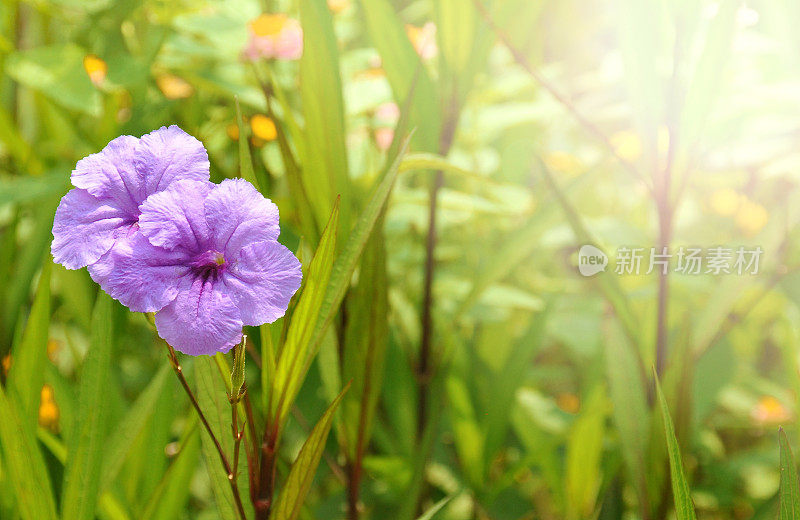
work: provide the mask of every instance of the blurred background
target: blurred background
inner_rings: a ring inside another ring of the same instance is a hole
[[[49,252],[53,214],[76,162],[121,134],[139,135],[175,123],[206,144],[214,181],[239,175],[237,96],[259,185],[281,210],[281,242],[308,259],[338,193],[342,196],[340,235],[347,236],[402,136],[414,130],[398,180],[330,333],[305,379],[280,457],[291,463],[312,425],[347,380],[355,380],[352,401],[342,407],[301,518],[412,518],[439,502],[434,519],[669,518],[673,507],[663,427],[655,399],[652,366],[656,369],[668,401],[699,518],[776,518],[780,483],[778,427],[783,425],[793,447],[798,441],[800,294],[797,193],[800,158],[800,4],[787,0],[340,0],[256,1],[4,0],[0,9],[0,351],[4,381],[15,370],[13,350],[24,340],[47,344],[41,391],[32,409],[38,416],[36,442],[59,497],[65,445],[80,411],[76,401],[98,288],[85,273],[53,265]],[[97,518],[221,518],[196,438],[186,432],[197,424],[176,380],[163,377],[166,355],[144,317],[117,306],[111,373],[106,390],[109,435],[134,410],[142,410],[119,469],[102,489]],[[577,249],[590,243],[610,257],[606,272],[581,276]],[[20,505],[0,456],[0,518],[19,519]],[[738,273],[733,264],[737,248],[762,251],[756,271]],[[699,274],[678,272],[680,247],[701,249]],[[706,272],[712,247],[730,249],[730,272]],[[621,272],[622,248],[643,248],[641,272]],[[651,247],[675,255],[648,274]],[[49,307],[30,309],[43,279]],[[368,428],[353,448],[352,427],[361,417]],[[248,382],[260,380],[255,357],[248,361]],[[353,467],[362,468],[353,500]],[[265,332],[251,331],[256,347]]]

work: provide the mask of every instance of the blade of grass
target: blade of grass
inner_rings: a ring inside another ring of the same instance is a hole
[[[305,141],[304,154],[301,159],[303,165],[302,179],[319,227],[323,227],[328,219],[337,195],[341,197],[339,218],[342,230],[349,230],[351,204],[344,123],[345,114],[339,65],[338,45],[333,27],[332,15],[325,0],[307,0],[300,3],[300,16],[304,31],[303,53],[300,63],[300,92],[305,122],[303,135]]]
[[[101,292],[98,296],[93,314],[91,338],[89,348],[81,370],[80,385],[77,413],[67,449],[67,458],[62,497],[62,520],[89,520],[94,518],[97,503],[104,452],[109,406],[106,393],[110,376],[114,334],[113,323],[113,303],[110,297]]]
[[[661,389],[655,370],[653,370],[657,395],[661,410],[665,433],[670,466],[671,481],[677,520],[695,520],[696,516],[689,486],[684,471],[680,450],[666,400]]]
[[[399,166],[408,146],[408,140],[406,140],[386,173],[374,190],[341,251],[334,262],[329,282],[319,314],[311,344],[315,349],[321,340],[326,328],[330,324],[350,285],[352,276],[362,253],[380,215],[385,206],[399,171]]]
[[[796,466],[792,451],[787,437],[783,429],[779,428],[780,457],[780,511],[779,520],[796,520],[800,519],[800,490]]]
[[[326,441],[333,422],[334,414],[340,402],[349,388],[348,384],[328,408],[315,426],[305,442],[292,466],[288,477],[269,520],[296,520],[300,513],[301,507],[310,488],[325,447]]]
[[[48,259],[44,264],[41,274],[36,294],[27,323],[20,342],[12,351],[13,369],[9,372],[7,388],[10,396],[14,398],[26,430],[34,432],[37,424],[40,396],[44,380],[45,366],[47,362],[47,345],[49,334],[50,308],[50,284],[52,264]]]
[[[239,170],[240,176],[255,186],[257,190],[262,191],[262,186],[254,171],[247,136],[248,135],[246,126],[244,125],[243,118],[238,97],[234,98],[238,130],[238,140]]]
[[[412,127],[418,128],[413,141],[415,149],[431,152],[437,152],[442,123],[436,87],[425,69],[421,65],[420,59],[406,33],[403,23],[388,0],[361,0],[360,4],[370,38],[381,56],[384,69],[398,103],[406,99],[412,90],[417,90],[410,108],[410,120]]]
[[[3,453],[3,471],[7,472],[15,495],[20,516],[24,520],[57,520],[56,508],[49,476],[41,453],[35,443],[35,437],[27,434],[18,415],[0,385],[0,447]]]
[[[200,439],[197,428],[193,425],[191,433],[181,444],[181,448],[176,458],[172,463],[154,492],[148,501],[148,507],[142,515],[142,520],[172,520],[180,517],[185,508],[190,495],[191,483],[197,464],[200,453]]]
[[[292,315],[285,343],[276,364],[275,376],[272,382],[269,412],[270,423],[277,433],[288,415],[307,372],[307,367],[316,352],[315,346],[312,342],[314,331],[330,279],[336,243],[338,220],[338,202],[334,207],[315,254],[305,275],[305,279],[298,303]]]
[[[136,439],[145,427],[154,410],[155,405],[162,391],[171,371],[168,364],[164,364],[148,385],[119,422],[107,442],[108,450],[104,457],[102,468],[101,489],[107,489],[117,476],[128,454]]]

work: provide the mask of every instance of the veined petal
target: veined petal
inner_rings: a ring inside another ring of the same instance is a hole
[[[278,208],[274,203],[259,193],[252,184],[243,179],[228,179],[223,181],[210,192],[205,202],[205,214],[208,225],[215,231],[212,245],[216,250],[224,253],[227,258],[235,258],[245,246],[262,241],[275,241],[280,233]]]
[[[99,284],[107,294],[135,312],[156,312],[176,298],[181,278],[189,273],[185,257],[181,252],[169,251],[154,246],[137,230],[132,230],[127,236],[119,238],[109,251],[97,262],[89,266],[89,272],[95,282]]]
[[[177,298],[156,314],[155,323],[159,335],[177,350],[190,355],[212,355],[218,352],[226,352],[241,340],[243,326],[239,311],[231,298],[209,279],[204,280],[198,276],[192,280],[187,277],[182,279]]]
[[[301,285],[302,274],[300,263],[288,248],[275,241],[268,241],[250,245],[242,249],[237,259],[222,276],[222,281],[239,309],[244,324],[254,326],[273,322],[284,315],[291,298]]]
[[[95,262],[112,247],[117,236],[132,224],[128,215],[108,199],[99,199],[83,189],[76,188],[67,193],[62,199],[56,211],[53,227],[53,240],[51,250],[54,260],[69,269],[77,269]]]
[[[173,125],[168,127],[163,127],[143,136],[139,141],[135,151],[135,163],[138,170],[143,177],[146,195],[152,194],[165,189],[173,182],[186,179],[190,180],[209,181],[209,162],[207,152],[200,141],[183,131],[177,126]]]
[[[204,213],[204,201],[213,185],[207,181],[182,180],[172,184],[166,190],[150,195],[140,207],[141,213],[139,220],[140,230],[154,246],[163,247],[169,249],[182,248],[188,251],[197,252],[209,242],[211,232]]]
[[[139,139],[133,136],[123,135],[109,142],[102,151],[88,156],[78,161],[71,175],[71,181],[74,186],[84,189],[96,197],[113,199],[120,207],[134,216],[137,212],[137,206],[145,199],[143,177],[137,169],[134,160],[134,155]]]

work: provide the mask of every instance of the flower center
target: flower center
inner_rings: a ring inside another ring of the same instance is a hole
[[[205,279],[211,277],[215,278],[224,271],[227,265],[224,255],[220,252],[213,250],[208,250],[196,257],[192,264],[192,269],[195,274],[196,275]]]

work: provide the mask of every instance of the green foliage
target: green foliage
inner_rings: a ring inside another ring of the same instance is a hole
[[[800,482],[797,474],[796,465],[788,439],[783,429],[780,429],[779,433],[780,455],[780,472],[781,476],[780,485],[780,520],[784,520],[800,518]]]
[[[682,460],[680,447],[678,443],[667,403],[656,375],[656,391],[661,411],[666,439],[672,486],[672,490],[675,507],[676,515],[679,520],[690,520],[696,518],[694,506],[691,496],[691,492],[687,481]]]
[[[281,241],[302,260],[304,283],[279,321],[243,330],[248,339],[227,355],[178,359],[189,387],[233,471],[247,519],[552,520],[567,518],[797,518],[799,489],[792,452],[800,400],[800,300],[797,151],[798,9],[792,2],[698,2],[470,0],[200,0],[196,2],[38,0],[0,5],[0,518],[12,520],[238,519],[237,505],[218,451],[173,371],[150,321],[109,301],[85,270],[68,271],[49,260],[53,216],[76,162],[121,134],[138,135],[175,123],[205,143],[214,181],[243,177],[280,207]],[[649,249],[665,242],[674,255],[681,246],[762,247],[760,270],[756,275],[615,274],[619,246],[643,247],[646,272]],[[304,28],[301,59],[245,60],[251,21],[262,13],[284,13]],[[575,273],[576,250],[591,243],[610,256],[606,271],[587,278]],[[777,450],[768,433],[782,424]]]

